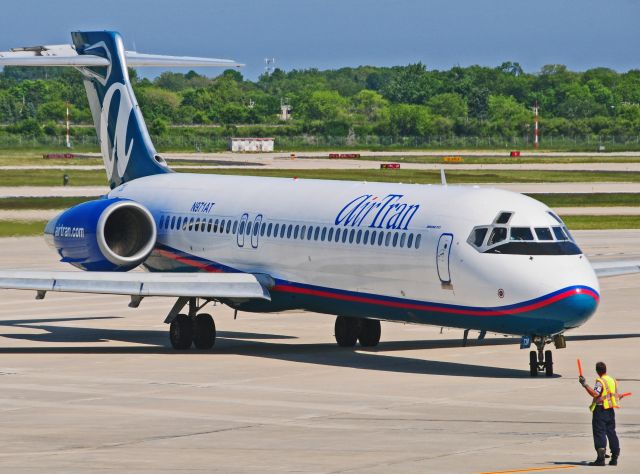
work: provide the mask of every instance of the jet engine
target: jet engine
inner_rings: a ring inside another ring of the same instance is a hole
[[[79,204],[63,212],[48,222],[45,232],[48,243],[57,250],[62,260],[84,270],[95,271],[127,271],[136,267],[146,260],[156,244],[157,230],[153,216],[147,208],[134,201],[122,199],[110,199],[104,198]]]

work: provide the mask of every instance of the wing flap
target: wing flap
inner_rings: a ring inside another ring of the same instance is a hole
[[[112,294],[147,297],[152,296],[183,297],[195,297],[219,299],[255,299],[270,300],[270,296],[266,285],[260,281],[265,281],[265,276],[242,273],[220,273],[216,274],[202,273],[150,273],[138,272],[128,273],[106,272],[73,272],[9,271],[1,271],[0,276],[0,289],[11,289],[102,294]]]

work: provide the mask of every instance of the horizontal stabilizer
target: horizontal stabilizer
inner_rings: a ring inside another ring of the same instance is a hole
[[[126,50],[125,55],[128,65],[132,67],[223,67],[232,68],[245,66],[232,60],[211,58],[171,56],[147,54],[139,53]]]
[[[88,54],[79,55],[73,45],[44,45],[31,47],[16,48],[6,52],[0,52],[0,66],[63,66],[86,67],[109,66],[109,60],[100,56]],[[232,60],[183,56],[174,56],[146,54],[130,51],[125,51],[125,58],[128,66],[133,67],[222,67],[231,68],[245,66]]]
[[[269,291],[258,279],[264,280],[266,276],[240,273],[159,273],[133,272],[129,273],[111,272],[40,271],[0,271],[0,289],[11,289],[33,290],[41,292],[55,291],[60,292],[127,295],[141,297],[159,296],[172,297],[196,297],[216,299],[251,299],[270,300]]]

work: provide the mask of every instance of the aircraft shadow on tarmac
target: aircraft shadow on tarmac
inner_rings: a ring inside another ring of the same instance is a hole
[[[212,355],[219,354],[233,354],[331,366],[404,373],[495,378],[529,378],[529,371],[498,367],[384,355],[389,352],[415,350],[422,350],[461,347],[461,339],[393,341],[381,342],[377,347],[365,349],[361,348],[350,349],[340,348],[332,343],[287,343],[282,341],[298,338],[286,335],[223,331],[217,331],[216,347],[211,351]],[[160,330],[134,330],[54,325],[48,323],[57,323],[120,319],[114,316],[98,317],[81,317],[17,320],[0,320],[0,327],[25,328],[28,332],[0,334],[1,337],[55,345],[23,347],[0,347],[0,354],[28,354],[32,353],[73,354],[139,354],[160,353],[178,356],[201,355],[204,351],[177,352],[170,348],[166,331]],[[631,338],[640,338],[640,333],[614,334],[568,336],[567,340],[580,341]],[[517,344],[520,339],[511,337],[496,337],[479,340],[469,340],[468,346],[492,346]],[[106,341],[115,341],[133,344],[130,346],[101,346]],[[77,343],[98,345],[84,346],[68,345]]]

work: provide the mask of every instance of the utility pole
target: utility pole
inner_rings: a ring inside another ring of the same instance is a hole
[[[67,148],[71,148],[70,135],[70,118],[69,109],[69,105],[67,102],[66,113],[66,146]]]
[[[533,107],[534,115],[534,148],[537,149],[539,148],[539,108],[538,101],[536,100]]]

